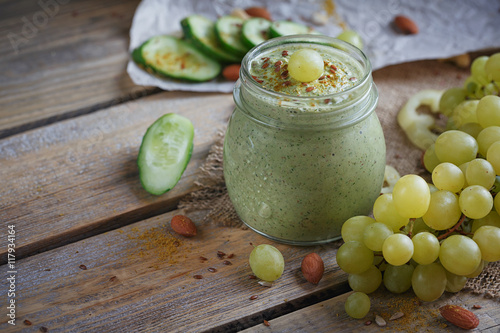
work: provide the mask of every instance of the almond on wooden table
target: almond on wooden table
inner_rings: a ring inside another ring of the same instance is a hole
[[[196,236],[197,232],[197,229],[195,224],[193,223],[191,219],[186,216],[182,215],[176,215],[172,218],[171,223],[171,228],[177,233],[183,236],[187,237],[191,237]]]
[[[234,81],[238,80],[239,76],[239,73],[241,66],[240,64],[232,64],[227,66],[223,69],[222,74],[224,78],[230,81]]]
[[[323,276],[324,270],[324,264],[322,258],[316,253],[310,253],[303,259],[301,267],[302,272],[307,281],[314,284],[318,284]]]
[[[455,305],[446,305],[438,309],[442,316],[447,320],[453,324],[461,328],[466,329],[472,329],[477,327],[479,323],[479,320],[474,313],[462,307]]]

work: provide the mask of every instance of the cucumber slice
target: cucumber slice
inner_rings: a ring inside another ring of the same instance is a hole
[[[208,56],[221,62],[228,63],[233,63],[240,62],[242,58],[241,56],[227,51],[222,48],[215,32],[215,24],[209,19],[200,15],[192,15],[183,19],[181,22],[182,29],[186,37],[198,48]]]
[[[216,77],[221,71],[221,65],[216,61],[206,56],[190,44],[173,36],[162,35],[153,37],[132,52],[132,57],[134,61],[143,67],[165,77],[201,82],[210,80]]]
[[[232,16],[224,16],[215,21],[215,29],[216,35],[219,40],[221,45],[226,51],[234,53],[240,55],[242,58],[250,48],[243,44],[241,37],[244,20],[238,17]]]
[[[154,195],[160,195],[172,189],[177,183],[181,177],[191,157],[193,148],[194,128],[190,120],[182,116],[173,113],[169,113],[156,120],[148,129],[143,138],[139,152],[137,162],[139,169],[139,173],[141,184],[146,191]]]
[[[261,18],[252,18],[245,21],[242,28],[242,40],[247,46],[251,48],[256,46],[261,43],[269,39],[269,29],[271,25],[271,21]]]
[[[288,35],[301,34],[315,34],[319,33],[312,28],[302,24],[290,21],[280,20],[282,21],[276,21],[271,24],[269,31],[270,37],[274,38],[275,37],[279,37]]]

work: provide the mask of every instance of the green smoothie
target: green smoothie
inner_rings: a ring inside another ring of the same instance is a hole
[[[376,89],[372,82],[369,63],[360,52],[346,44],[326,37],[316,36],[301,40],[304,36],[281,38],[262,44],[247,55],[243,62],[241,77],[235,88],[234,95],[236,106],[227,129],[224,147],[224,174],[229,195],[239,216],[249,227],[266,236],[279,241],[295,244],[314,244],[339,239],[342,223],[351,216],[369,213],[382,185],[385,165],[385,143],[381,127],[374,110],[378,97]],[[320,53],[324,61],[324,73],[316,80],[305,84],[286,74],[288,59],[293,53],[305,47],[311,48]]]

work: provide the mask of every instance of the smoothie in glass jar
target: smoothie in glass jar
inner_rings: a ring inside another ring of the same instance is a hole
[[[297,35],[272,39],[251,50],[243,60],[239,79],[234,90],[235,108],[227,129],[224,145],[224,175],[229,195],[240,218],[252,229],[272,239],[286,243],[305,245],[322,243],[339,239],[342,223],[353,215],[368,214],[382,187],[385,164],[385,141],[379,121],[374,111],[379,96],[372,80],[370,63],[360,50],[344,42],[324,36],[312,35]],[[297,67],[293,60],[293,54],[305,49],[306,61],[317,61],[313,81],[309,71],[291,76],[290,70]]]

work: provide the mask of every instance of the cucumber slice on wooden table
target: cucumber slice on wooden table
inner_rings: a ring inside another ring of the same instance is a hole
[[[181,22],[182,29],[186,37],[197,47],[208,56],[221,62],[228,63],[236,63],[241,61],[242,56],[225,50],[222,47],[216,35],[215,28],[215,23],[211,20],[201,15],[192,15],[183,19]]]
[[[139,152],[137,162],[139,169],[139,175],[142,186],[148,192],[154,195],[159,195],[168,191],[174,187],[180,179],[190,160],[193,148],[194,128],[190,120],[182,116],[173,113],[169,113],[159,118],[149,127],[144,136],[142,142]]]
[[[279,37],[288,35],[303,34],[319,34],[314,29],[303,24],[298,23],[284,20],[279,20],[281,21],[276,21],[272,23],[269,29],[269,33],[271,38]]]
[[[219,40],[221,45],[226,51],[234,53],[240,55],[242,58],[250,48],[245,45],[242,41],[242,28],[244,20],[238,17],[232,16],[224,16],[215,21],[215,29],[216,35]]]
[[[207,56],[198,50],[192,45],[174,36],[162,35],[153,37],[148,40],[133,51],[132,57],[134,61],[145,68],[150,70],[155,73],[166,77],[200,82],[210,80],[216,77],[221,71],[221,65],[216,61]]]
[[[271,25],[271,21],[261,18],[252,18],[245,21],[242,28],[242,40],[246,45],[250,47],[254,47],[267,40],[270,38],[269,33],[269,29]]]

